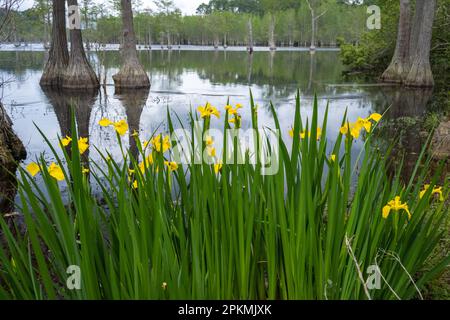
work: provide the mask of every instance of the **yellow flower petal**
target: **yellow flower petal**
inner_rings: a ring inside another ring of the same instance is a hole
[[[63,181],[65,178],[62,170],[59,166],[54,163],[53,163],[49,166],[48,170],[49,174],[54,178],[59,181]]]
[[[294,129],[290,129],[289,131],[289,135],[292,139],[294,136]]]
[[[78,141],[78,145],[79,151],[81,155],[85,153],[87,150],[89,146],[88,142],[88,138],[80,138]]]
[[[220,162],[216,164],[214,164],[214,170],[217,175],[220,171],[221,171],[222,167],[223,166],[221,162]]]
[[[112,121],[106,118],[102,118],[99,122],[99,125],[105,127],[112,125],[113,123]]]
[[[31,162],[31,163],[27,165],[26,169],[30,174],[33,177],[37,175],[41,170],[38,164],[34,162]]]
[[[382,217],[385,219],[387,219],[391,210],[391,207],[388,205],[387,205],[383,207],[382,213]]]
[[[120,136],[124,136],[128,130],[128,125],[126,121],[127,120],[121,120],[117,122],[116,122],[113,124],[116,131]]]
[[[381,120],[382,116],[382,115],[378,113],[376,113],[372,114],[369,118],[370,120],[374,120],[375,122],[379,122]]]
[[[215,157],[216,155],[216,149],[213,147],[209,147],[211,146],[207,147],[207,152],[210,157]]]
[[[66,147],[71,143],[72,139],[71,137],[67,136],[65,137],[67,138],[62,139],[61,142],[62,146]]]
[[[207,146],[212,146],[214,143],[214,141],[212,137],[211,136],[207,136],[205,142]]]
[[[175,162],[173,162],[165,161],[165,165],[167,165],[169,169],[169,171],[176,171],[178,168],[178,164]]]

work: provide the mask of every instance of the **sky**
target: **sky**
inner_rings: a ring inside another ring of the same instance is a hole
[[[197,8],[200,4],[205,2],[206,4],[209,0],[174,0],[174,2],[179,9],[184,13],[182,14],[195,14]],[[144,8],[154,8],[153,1],[151,0],[141,0]],[[24,0],[22,7],[24,9],[28,8],[32,6],[34,1],[32,0]],[[102,1],[101,0],[97,0],[97,2],[101,3]]]

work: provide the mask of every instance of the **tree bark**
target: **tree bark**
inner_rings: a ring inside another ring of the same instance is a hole
[[[52,36],[51,49],[50,47],[49,57],[45,65],[40,82],[41,86],[49,86],[56,87],[61,85],[64,72],[68,65],[69,60],[69,56],[67,44],[66,29],[65,4],[64,1],[53,1],[53,9]]]
[[[121,0],[122,13],[123,33],[124,42],[122,51],[123,65],[119,72],[113,78],[116,88],[150,88],[150,82],[146,73],[137,56],[136,43],[136,38],[134,30],[131,0]]]
[[[70,30],[70,39],[71,47],[68,66],[63,76],[63,88],[72,89],[98,89],[100,85],[96,74],[90,65],[85,52],[83,44],[81,29],[75,28]],[[77,0],[67,0],[69,6],[78,6]]]
[[[425,3],[424,1],[418,1],[416,0],[415,11],[415,12],[412,25],[410,39],[410,50],[409,48],[410,55],[414,55],[415,52],[417,47],[418,39],[420,32],[421,22],[422,24],[423,11]]]
[[[310,8],[311,16],[311,39],[310,48],[311,50],[315,50],[316,49],[315,40],[316,28],[316,24],[315,13],[311,6]]]
[[[434,86],[434,81],[430,61],[430,56],[431,44],[436,5],[436,0],[417,0],[417,7],[423,5],[423,9],[422,16],[416,48],[411,64],[411,68],[405,82],[406,86],[423,87],[430,87]],[[413,39],[417,36],[416,35],[412,35]]]
[[[16,172],[18,161],[26,159],[27,155],[26,151],[22,142],[12,130],[12,123],[5,111],[1,103],[0,104],[0,214],[5,213],[10,213],[14,207],[13,200],[16,192],[17,182],[13,174]]]
[[[400,13],[398,31],[395,53],[389,66],[381,77],[381,81],[385,82],[400,83],[404,82],[410,70],[410,47],[411,25],[411,15],[410,0],[400,0]]]
[[[272,12],[270,15],[270,19],[269,32],[269,44],[270,50],[276,50],[275,35],[275,16]]]

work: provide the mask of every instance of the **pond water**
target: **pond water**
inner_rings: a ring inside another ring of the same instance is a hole
[[[77,109],[77,123],[81,136],[89,136],[90,144],[108,151],[114,156],[121,156],[115,134],[111,128],[101,128],[97,122],[104,117],[116,120],[127,118],[132,132],[136,129],[144,140],[155,131],[167,132],[166,113],[168,109],[186,123],[189,118],[189,111],[208,102],[222,110],[228,99],[233,104],[240,103],[244,105],[243,118],[243,127],[250,127],[249,90],[253,93],[255,101],[259,106],[259,125],[273,127],[273,120],[268,106],[271,100],[277,110],[281,126],[287,129],[282,133],[288,141],[288,131],[293,124],[296,91],[300,89],[302,113],[304,120],[311,115],[314,93],[318,96],[319,116],[323,117],[325,109],[329,103],[329,126],[327,136],[332,146],[337,135],[346,109],[350,121],[356,120],[358,116],[365,117],[376,111],[381,113],[390,106],[389,114],[393,117],[421,115],[432,93],[425,91],[413,91],[394,87],[378,86],[365,83],[347,83],[342,74],[344,69],[337,51],[319,51],[314,54],[302,51],[255,52],[252,56],[243,51],[195,51],[189,50],[157,51],[139,51],[140,58],[151,79],[152,89],[115,94],[112,77],[119,69],[121,60],[118,51],[108,51],[90,54],[90,60],[106,84],[105,88],[94,94],[43,90],[38,84],[46,56],[44,51],[0,51],[0,79],[6,82],[2,89],[2,101],[14,125],[14,129],[26,147],[28,155],[25,165],[44,152],[48,155],[50,151],[35,126],[39,127],[46,136],[56,145],[58,136],[64,136],[70,130],[70,105]],[[125,146],[129,146],[130,136],[125,136],[122,142]],[[213,120],[213,126],[222,127],[222,120]],[[100,157],[95,152],[91,151],[90,157],[97,161]],[[353,150],[358,154],[362,146],[360,141]]]

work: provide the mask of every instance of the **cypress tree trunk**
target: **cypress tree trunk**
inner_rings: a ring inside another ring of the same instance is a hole
[[[405,82],[406,86],[425,87],[430,87],[434,86],[434,81],[430,61],[430,55],[432,35],[432,31],[435,14],[436,4],[436,0],[417,0],[417,6],[423,5],[422,17],[418,37],[414,34],[412,36],[414,40],[417,37],[417,43],[411,64],[411,68]]]
[[[254,47],[253,38],[253,29],[252,22],[251,18],[249,18],[248,23],[248,50],[250,54],[253,53],[253,45]]]
[[[121,0],[123,31],[123,38],[124,40],[122,53],[123,63],[122,67],[119,72],[113,78],[116,88],[150,88],[150,82],[146,73],[137,56],[136,44],[136,40],[133,23],[133,15],[132,11],[131,0]]]
[[[45,65],[40,82],[41,86],[61,86],[63,74],[67,67],[69,59],[69,55],[67,45],[66,28],[65,5],[65,1],[53,1],[53,8],[52,36],[51,49],[50,47],[49,57]]]
[[[171,33],[169,32],[167,32],[167,47],[170,51],[172,48],[172,42]]]
[[[26,159],[27,155],[23,144],[12,129],[12,123],[5,111],[2,104],[0,102],[0,214],[9,213],[14,209],[14,203],[9,200],[13,199],[16,193],[17,181],[11,173],[15,172],[17,168],[17,163],[21,160]]]
[[[275,37],[275,17],[273,13],[270,14],[270,18],[269,33],[269,44],[270,50],[276,50]]]
[[[68,66],[63,76],[63,88],[72,89],[96,89],[100,86],[98,78],[89,63],[86,56],[83,45],[81,29],[75,28],[70,30],[70,39],[71,47]],[[77,0],[67,0],[69,6],[78,6]]]
[[[128,135],[129,133],[130,152],[137,161],[139,158],[139,150],[137,145],[136,140],[133,136],[134,131],[139,133],[140,129],[140,122],[142,113],[149,95],[149,88],[143,88],[138,90],[132,89],[121,89],[116,91],[115,93],[118,98],[122,103],[126,111],[127,121],[129,126]]]
[[[411,32],[410,39],[410,46],[409,53],[410,51],[410,56],[414,55],[415,52],[417,47],[418,39],[420,32],[421,22],[422,24],[423,11],[425,3],[424,1],[418,1],[416,0],[415,11]]]
[[[219,48],[219,41],[220,43],[219,38],[219,36],[216,34],[214,37],[214,48],[217,49]]]
[[[381,77],[381,81],[385,82],[402,83],[406,78],[410,69],[410,51],[411,21],[410,0],[400,0],[400,13],[398,31],[395,53],[389,66]]]
[[[315,38],[316,30],[316,24],[315,13],[313,9],[312,8],[310,9],[311,15],[311,37],[310,50],[315,50],[316,48]]]

